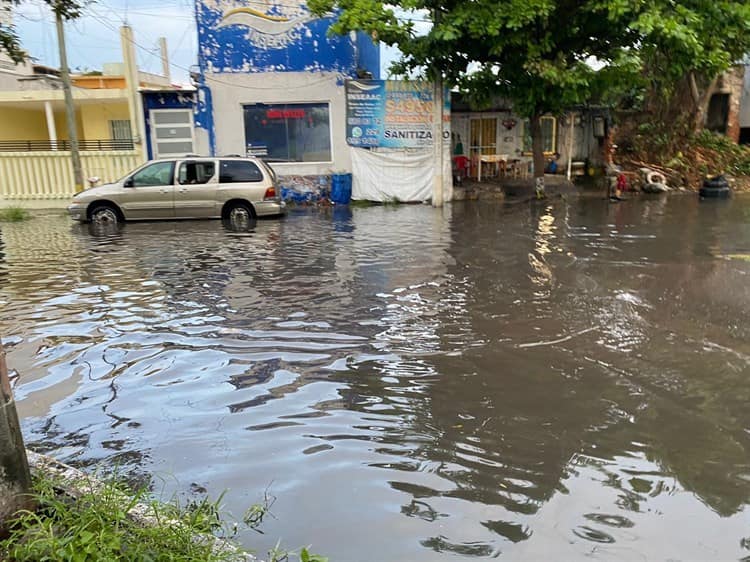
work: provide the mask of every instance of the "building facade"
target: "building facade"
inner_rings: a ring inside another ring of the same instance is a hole
[[[148,158],[193,152],[193,143],[185,144],[185,136],[192,141],[194,90],[171,87],[166,77],[138,72],[138,88],[143,100],[144,111],[133,119],[129,108],[123,64],[104,64],[104,72],[71,76],[76,128],[84,178],[97,177],[103,182],[115,181]],[[0,205],[15,204],[46,206],[65,203],[75,191],[70,151],[71,147],[62,85],[58,70],[38,65],[18,65],[11,68],[9,64],[5,72],[0,72],[0,81],[5,87],[0,93]],[[146,131],[145,142],[134,137],[142,129]],[[152,126],[152,121],[162,124],[169,120],[169,126]],[[188,127],[177,126],[182,122],[188,123]]]
[[[465,158],[466,169],[464,175],[474,178],[484,178],[496,175],[505,167],[507,172],[526,179],[532,175],[532,140],[529,120],[517,114],[509,100],[495,99],[490,106],[481,110],[474,109],[466,99],[459,95],[454,95],[451,111],[451,144],[455,162],[458,156]],[[612,119],[608,108],[593,107],[573,107],[562,115],[546,115],[542,117],[542,145],[548,164],[555,159],[557,173],[567,172],[567,167],[570,163],[572,175],[583,175],[591,167],[599,168],[604,165],[604,140],[611,125]]]
[[[196,153],[218,155],[235,154],[263,156],[272,165],[285,184],[313,191],[333,173],[351,171],[351,157],[346,141],[346,104],[345,79],[360,77],[378,77],[380,65],[379,49],[366,35],[359,33],[342,36],[328,35],[334,14],[319,18],[311,14],[302,0],[196,0],[196,16],[199,48],[198,71],[194,76],[198,91],[195,119]]]

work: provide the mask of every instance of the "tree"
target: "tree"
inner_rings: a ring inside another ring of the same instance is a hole
[[[6,53],[15,63],[20,63],[28,59],[28,54],[23,48],[14,26],[12,24],[12,10],[21,3],[21,0],[0,0],[0,53]],[[78,0],[43,0],[50,6],[54,13],[59,13],[63,20],[69,20],[78,18],[81,14],[83,6],[83,2]]]
[[[339,34],[354,29],[363,29],[382,42],[398,47],[403,55],[394,67],[396,73],[405,74],[422,68],[429,79],[442,74],[448,85],[461,87],[478,104],[498,96],[510,99],[516,112],[530,120],[535,176],[543,181],[545,163],[541,131],[541,117],[548,113],[558,114],[571,106],[591,99],[595,88],[607,84],[601,77],[614,75],[613,70],[633,72],[633,59],[625,49],[634,43],[637,34],[626,26],[628,14],[614,11],[605,0],[476,0],[469,2],[454,0],[403,0],[398,4],[401,8],[428,14],[432,25],[425,34],[416,34],[412,21],[403,22],[393,9],[371,0],[310,0],[310,6],[316,11],[341,10],[339,19],[332,29]],[[595,57],[607,70],[598,72],[586,62]]]
[[[441,75],[450,86],[458,86],[479,101],[495,96],[505,96],[513,102],[515,111],[530,119],[533,149],[535,177],[543,179],[544,159],[541,135],[541,117],[546,113],[560,113],[573,105],[607,97],[626,84],[647,84],[646,62],[658,60],[669,66],[669,77],[692,70],[713,74],[727,67],[740,47],[731,41],[745,43],[750,40],[748,6],[745,0],[657,0],[646,2],[635,0],[428,0],[402,0],[385,5],[381,0],[310,0],[309,5],[316,14],[339,9],[339,19],[331,28],[336,34],[362,29],[383,43],[398,47],[403,56],[393,67],[394,74],[405,74],[420,70],[430,79]],[[428,20],[431,24],[425,33],[416,33],[411,13]],[[680,52],[678,61],[673,61],[670,48]]]
[[[719,76],[750,50],[750,3],[744,0],[681,0],[675,4],[666,0],[654,0],[648,11],[640,14],[634,23],[644,40],[639,49],[645,81],[647,107],[657,120],[686,131],[692,132],[703,127],[708,104]]]
[[[30,479],[29,468],[18,418],[11,390],[2,342],[0,342],[0,534],[6,530],[6,520],[22,509],[27,509],[31,507],[32,501],[29,495]]]

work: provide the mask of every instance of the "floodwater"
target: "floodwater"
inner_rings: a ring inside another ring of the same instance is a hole
[[[27,445],[79,466],[113,469],[137,479],[154,474],[154,491],[165,497],[206,492],[215,498],[225,490],[224,505],[236,519],[267,492],[277,498],[260,531],[243,530],[238,538],[262,555],[279,541],[289,550],[306,545],[336,561],[424,561],[496,557],[518,560],[750,559],[750,218],[750,199],[702,202],[688,195],[613,203],[587,198],[508,206],[468,202],[437,211],[425,205],[294,212],[283,221],[262,221],[245,233],[232,231],[220,222],[137,223],[106,234],[55,216],[0,226],[0,331],[7,346]]]

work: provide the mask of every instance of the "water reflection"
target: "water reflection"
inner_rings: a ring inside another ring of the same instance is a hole
[[[0,323],[17,377],[15,388],[27,438],[34,447],[80,465],[116,465],[136,478],[156,472],[167,493],[205,488],[215,496],[228,488],[227,507],[239,514],[270,485],[278,500],[262,534],[242,537],[261,552],[281,538],[290,548],[314,542],[314,549],[341,560],[433,560],[437,557],[581,558],[736,558],[746,555],[750,416],[749,361],[750,263],[715,257],[749,251],[748,201],[708,207],[686,198],[645,199],[613,205],[600,201],[542,202],[511,209],[498,205],[457,204],[444,212],[420,206],[292,212],[285,220],[232,225],[215,222],[133,223],[106,232],[69,224],[63,217],[4,226],[0,238]]]

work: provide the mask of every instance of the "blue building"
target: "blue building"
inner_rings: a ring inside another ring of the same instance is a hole
[[[379,77],[380,60],[378,47],[364,34],[353,33],[348,36],[329,36],[328,31],[335,16],[316,18],[301,0],[196,0],[199,70],[194,78],[197,86],[195,121],[195,151],[202,154],[252,154],[264,157],[286,181],[304,189],[312,189],[333,172],[351,171],[351,161],[346,140],[346,99],[344,80],[355,77]]]

